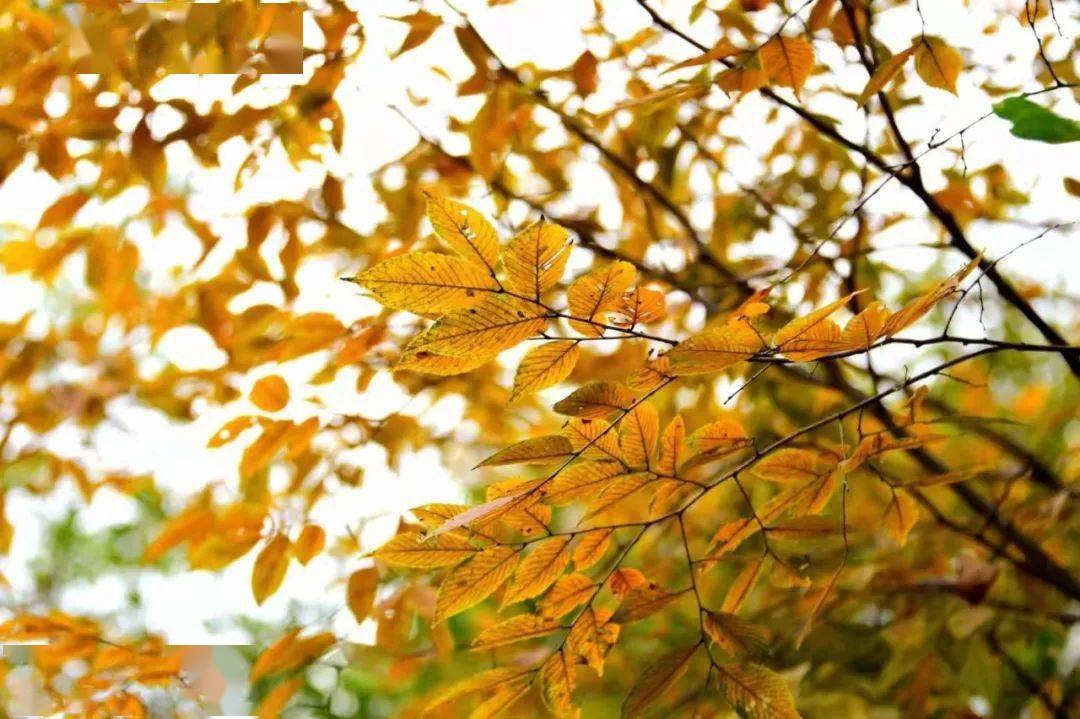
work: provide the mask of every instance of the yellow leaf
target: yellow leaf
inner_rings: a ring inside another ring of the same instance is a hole
[[[598,461],[576,464],[562,471],[554,478],[546,489],[545,502],[557,506],[568,504],[575,501],[590,499],[598,495],[602,489],[611,483],[625,472],[625,468],[620,464],[613,462]]]
[[[302,677],[296,677],[279,683],[268,693],[259,704],[258,719],[277,719],[292,697],[304,684]]]
[[[764,564],[765,557],[761,557],[743,569],[729,588],[725,596],[720,610],[728,613],[736,613],[749,595],[757,581]]]
[[[651,323],[663,319],[667,312],[665,293],[648,287],[639,287],[623,294],[618,309],[620,317],[615,320],[616,326],[633,328],[639,325]]]
[[[289,435],[294,426],[293,422],[286,420],[268,422],[264,424],[262,434],[246,448],[242,456],[240,466],[240,472],[242,476],[249,477],[253,475],[272,461],[277,454],[286,444],[289,440]]]
[[[489,275],[494,275],[499,253],[499,241],[497,231],[480,213],[473,209],[455,201],[429,194],[427,198],[427,216],[437,236],[462,257],[487,269]]]
[[[796,708],[788,686],[781,676],[761,665],[752,663],[726,664],[719,667],[716,674],[719,691],[726,701],[747,719],[800,719],[800,715]]]
[[[547,435],[521,441],[502,449],[481,462],[476,467],[500,466],[516,464],[547,464],[571,456],[573,452],[571,441],[562,435]]]
[[[571,717],[575,718],[580,714],[573,704],[573,693],[576,686],[574,661],[567,654],[564,647],[553,654],[541,665],[538,675],[542,698],[546,707],[557,717]]]
[[[577,607],[589,601],[595,593],[597,586],[590,578],[582,574],[570,574],[560,578],[538,603],[538,608],[543,616],[551,618],[561,617],[570,612]]]
[[[959,52],[952,48],[939,38],[928,37],[921,40],[915,53],[915,65],[916,71],[923,80],[932,87],[946,90],[956,95],[956,83],[963,66],[963,59]]]
[[[504,607],[510,604],[540,595],[554,583],[568,566],[570,559],[569,545],[572,538],[568,537],[555,537],[541,541],[519,564],[512,580],[504,593],[502,603]]]
[[[444,688],[428,700],[423,707],[422,716],[445,716],[445,714],[437,711],[442,709],[445,705],[467,695],[490,690],[516,682],[530,672],[516,667],[501,667],[467,674],[464,678]]]
[[[269,412],[278,412],[288,404],[290,394],[287,383],[278,375],[274,374],[259,379],[252,388],[250,395],[251,400],[259,409]]]
[[[700,66],[711,62],[720,60],[737,54],[742,51],[727,39],[721,39],[713,48],[704,53],[680,62],[665,70],[665,73],[674,71],[688,67]]]
[[[768,648],[764,633],[756,626],[750,622],[732,613],[710,611],[705,614],[703,622],[703,628],[715,644],[732,656],[757,655],[762,653]]]
[[[253,594],[257,604],[261,604],[279,588],[283,581],[287,572],[291,556],[290,550],[291,544],[285,535],[279,534],[273,537],[260,552],[256,559],[253,569],[251,581]]]
[[[374,568],[365,568],[353,572],[348,579],[346,594],[347,605],[357,622],[362,622],[369,616],[373,607],[379,578],[378,571]]]
[[[599,337],[604,335],[604,328],[590,323],[595,321],[605,325],[606,313],[619,307],[623,295],[636,279],[636,268],[626,261],[619,261],[594,270],[576,279],[567,289],[567,301],[569,313],[580,320],[571,319],[569,323],[573,329],[587,336]]]
[[[765,87],[768,83],[769,78],[763,70],[753,67],[734,67],[719,74],[716,79],[716,84],[724,91],[730,93],[744,93]]]
[[[847,303],[853,295],[848,295],[812,312],[806,316],[794,319],[777,332],[773,340],[774,345],[790,359],[797,361],[807,361],[843,350],[840,327],[827,318]]]
[[[685,450],[685,424],[681,415],[676,415],[665,429],[661,439],[659,456],[656,467],[656,472],[661,475],[670,476],[676,476],[679,467],[682,463]]]
[[[528,694],[531,688],[531,684],[525,680],[520,680],[502,685],[494,694],[475,708],[470,715],[468,719],[493,719],[498,716],[514,716],[506,713],[515,703]]]
[[[873,302],[847,322],[843,330],[840,341],[845,349],[867,349],[874,345],[883,335],[885,326],[889,313],[881,302]]]
[[[309,524],[304,526],[292,547],[293,554],[297,558],[301,565],[305,565],[313,558],[321,552],[325,545],[325,531],[319,525]]]
[[[204,536],[214,525],[214,516],[207,504],[200,500],[168,521],[160,533],[147,547],[144,553],[143,561],[148,562],[156,561],[172,548],[183,542]]]
[[[528,298],[539,299],[544,292],[560,281],[569,256],[570,242],[568,232],[561,227],[542,219],[519,233],[509,244],[503,254],[503,261],[507,274],[505,285],[508,290]]]
[[[472,557],[480,551],[464,540],[453,535],[446,535],[427,540],[416,533],[403,533],[394,537],[373,553],[374,558],[392,565],[414,568],[427,569],[456,565]]]
[[[526,354],[518,368],[510,398],[512,403],[525,396],[562,382],[573,370],[578,360],[580,352],[579,344],[572,340],[559,340],[539,345]]]
[[[883,332],[884,336],[893,336],[913,324],[932,309],[937,302],[957,291],[962,280],[978,265],[980,259],[978,256],[952,275],[932,286],[928,291],[906,305],[887,319]]]
[[[915,52],[918,46],[913,45],[890,57],[879,65],[860,95],[857,101],[860,105],[864,105],[868,100],[886,87],[898,74],[906,62]]]
[[[633,396],[623,385],[613,382],[595,382],[581,387],[553,406],[553,410],[559,414],[596,419],[602,419],[617,411],[630,409],[634,400]]]
[[[597,419],[579,418],[575,417],[568,422],[563,431],[575,452],[584,459],[607,460],[622,463],[621,451],[619,445],[618,434],[606,420]]]
[[[898,491],[893,493],[892,498],[886,510],[885,517],[885,526],[890,536],[900,545],[904,545],[911,530],[919,519],[919,507],[917,502],[908,492]]]
[[[448,314],[413,339],[406,348],[406,354],[418,353],[422,351],[435,354],[489,359],[501,352],[540,332],[546,324],[543,309],[534,304],[503,294],[490,295],[473,307]]]
[[[545,636],[558,630],[562,627],[558,621],[531,614],[523,614],[511,618],[482,631],[471,645],[473,649],[486,649]]]
[[[648,707],[656,702],[678,682],[687,672],[699,646],[695,644],[690,647],[677,649],[667,654],[646,669],[640,676],[637,682],[630,691],[622,707],[622,716],[626,718],[642,716]]]
[[[309,663],[320,656],[336,643],[336,637],[331,633],[322,633],[298,639],[300,628],[291,630],[279,640],[265,650],[258,658],[252,667],[249,677],[250,684],[254,684],[266,676],[287,672]]]
[[[617,640],[620,628],[618,624],[611,622],[611,610],[587,607],[576,619],[566,639],[566,650],[582,658],[589,667],[595,671],[602,676],[604,659],[607,653]]]
[[[786,37],[777,35],[760,47],[758,53],[762,69],[769,78],[778,85],[792,87],[797,97],[814,66],[815,57],[812,45],[801,37]]]
[[[457,528],[467,526],[473,523],[480,523],[489,522],[503,516],[514,509],[516,504],[523,504],[530,505],[538,501],[542,497],[541,490],[533,493],[536,483],[528,482],[515,487],[512,491],[493,493],[489,492],[490,500],[479,505],[470,508],[452,517],[427,535],[428,540],[434,539]]]
[[[233,440],[245,430],[254,425],[255,421],[254,417],[245,415],[228,420],[211,438],[207,444],[207,448],[217,448]]]
[[[719,459],[753,444],[752,439],[746,436],[745,430],[737,420],[730,418],[726,418],[704,425],[691,434],[687,440],[687,444],[692,453],[686,462],[686,467],[696,466]]]
[[[639,467],[648,466],[655,451],[659,435],[659,418],[657,410],[651,403],[645,402],[639,404],[623,418],[619,425],[619,440],[623,457],[626,463],[632,467]]]
[[[419,314],[448,312],[473,307],[498,288],[498,283],[484,267],[461,258],[430,252],[413,252],[385,260],[362,272],[351,280],[369,290],[377,301],[387,307]]]
[[[810,33],[816,32],[828,26],[836,0],[817,0],[809,15],[807,22],[807,28]]]
[[[471,371],[490,361],[491,357],[485,353],[478,353],[473,356],[456,356],[442,355],[422,350],[402,355],[395,366],[396,370],[408,370],[436,376],[448,376],[466,373]]]
[[[518,558],[518,551],[511,547],[503,546],[493,546],[476,553],[472,558],[451,570],[443,580],[437,593],[432,624],[439,624],[446,619],[482,601],[498,589],[512,574]]]
[[[669,375],[680,376],[714,373],[748,359],[764,348],[761,336],[746,322],[736,322],[706,331],[685,340],[671,350],[667,355],[670,360]]]
[[[615,616],[616,621],[624,623],[634,622],[647,617],[659,611],[680,597],[683,593],[672,593],[655,584],[650,583],[646,585],[632,588],[626,592]]]
[[[832,470],[836,463],[827,459],[818,453],[798,448],[783,448],[768,455],[753,465],[751,469],[753,474],[765,480],[784,483],[802,482],[818,478]]]

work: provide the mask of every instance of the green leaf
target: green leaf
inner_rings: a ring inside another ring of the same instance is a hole
[[[1080,123],[1060,116],[1026,98],[1017,96],[1005,99],[993,106],[993,110],[996,115],[1012,123],[1011,134],[1021,138],[1057,144],[1072,142],[1080,140]]]

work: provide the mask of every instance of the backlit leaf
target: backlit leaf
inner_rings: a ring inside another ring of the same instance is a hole
[[[499,588],[511,575],[518,560],[518,552],[514,548],[503,546],[493,546],[476,553],[473,557],[451,570],[441,583],[436,598],[433,623],[438,624],[450,617],[484,600]]]
[[[571,340],[560,340],[542,344],[529,351],[522,360],[517,370],[509,402],[513,402],[525,396],[562,382],[573,371],[580,353],[579,343]]]
[[[419,314],[448,312],[473,307],[499,287],[485,267],[461,258],[430,252],[414,252],[386,259],[351,279],[369,290],[378,302],[384,306]]]

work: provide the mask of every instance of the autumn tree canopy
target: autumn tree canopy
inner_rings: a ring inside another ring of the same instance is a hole
[[[0,274],[6,301],[0,321],[0,515],[5,642],[38,644],[0,659],[0,702],[5,713],[103,717],[197,715],[210,705],[186,668],[183,625],[245,637],[247,703],[261,717],[1055,717],[1080,716],[1080,416],[1080,261],[1079,7],[1059,0],[579,0],[319,0],[291,6],[236,0],[216,5],[8,0],[0,6]]]

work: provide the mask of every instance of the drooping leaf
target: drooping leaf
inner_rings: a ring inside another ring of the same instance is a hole
[[[369,615],[373,607],[379,580],[379,572],[374,568],[365,568],[353,572],[349,577],[346,590],[346,603],[357,622],[363,622]]]
[[[538,543],[535,547],[519,564],[503,596],[503,606],[534,597],[546,591],[562,574],[569,564],[570,558],[569,546],[571,537],[552,537]]]
[[[760,335],[750,326],[742,321],[707,330],[682,342],[668,353],[670,364],[669,374],[673,376],[683,376],[718,372],[748,359],[764,348]]]
[[[291,557],[291,544],[285,535],[277,534],[269,541],[260,552],[256,559],[251,578],[252,591],[257,604],[261,604],[280,587],[286,575]]]
[[[803,38],[776,35],[759,48],[758,53],[762,69],[771,81],[779,85],[793,88],[797,97],[814,66],[815,58],[813,46]]]
[[[619,441],[624,461],[632,467],[643,467],[648,465],[655,451],[660,431],[659,426],[659,417],[656,409],[650,402],[642,402],[626,415],[619,425]]]
[[[917,74],[929,85],[956,94],[956,83],[963,66],[963,58],[958,52],[939,38],[927,37],[918,41],[918,48],[915,53],[915,66]]]
[[[726,701],[734,708],[749,719],[800,719],[800,715],[796,708],[788,686],[781,676],[760,664],[750,663],[733,664],[723,664],[718,670],[716,674],[719,691]]]
[[[912,45],[882,62],[878,67],[859,96],[857,101],[860,105],[864,105],[872,97],[883,90],[897,77],[907,60],[913,56],[918,48],[918,45]]]
[[[626,718],[641,716],[643,712],[664,696],[687,672],[698,649],[698,644],[690,647],[677,649],[667,654],[647,668],[630,691],[622,707],[622,716]]]
[[[456,565],[472,557],[480,551],[465,540],[449,534],[434,538],[426,538],[416,532],[399,534],[383,545],[373,553],[374,557],[391,565],[423,569],[429,569]]]
[[[422,333],[413,338],[406,349],[406,354],[415,354],[422,351],[442,355],[479,358],[490,358],[540,332],[545,325],[544,311],[536,305],[502,293],[488,296],[475,306],[448,314]]]
[[[325,545],[326,535],[322,527],[314,524],[307,524],[302,529],[292,547],[293,554],[301,564],[305,565],[322,551]]]

